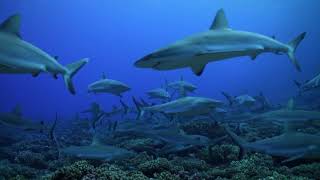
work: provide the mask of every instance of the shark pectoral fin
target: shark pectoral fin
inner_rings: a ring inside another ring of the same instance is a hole
[[[252,61],[256,60],[256,59],[258,55],[258,53],[254,54],[251,55],[251,60],[254,60]]]
[[[284,164],[294,161],[301,159],[305,157],[305,153],[301,153],[303,154],[300,154],[296,156],[291,157],[285,160],[281,161],[281,164]]]
[[[223,9],[220,9],[216,14],[214,21],[211,26],[210,29],[213,30],[226,30],[230,29],[229,26],[227,19],[225,15],[225,13]]]
[[[11,34],[16,36],[20,38],[21,38],[20,33],[20,15],[16,14],[14,15],[13,15],[6,19],[0,26],[0,30]]]
[[[201,76],[206,66],[206,63],[201,63],[197,64],[193,64],[191,67],[192,70],[194,74],[198,75],[196,76]]]
[[[53,74],[53,78],[56,79],[58,79],[58,74]]]
[[[38,72],[32,73],[32,77],[38,77],[40,73],[40,71]]]

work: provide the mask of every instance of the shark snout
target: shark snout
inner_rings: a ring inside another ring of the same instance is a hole
[[[155,54],[150,54],[140,59],[134,63],[134,66],[141,68],[147,68],[154,67],[159,63],[155,60],[156,56]]]

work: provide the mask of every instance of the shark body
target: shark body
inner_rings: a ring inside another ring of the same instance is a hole
[[[141,68],[151,68],[157,70],[170,70],[190,67],[195,74],[199,76],[202,74],[207,64],[213,61],[218,61],[241,56],[249,56],[254,60],[260,54],[269,52],[277,54],[287,54],[298,71],[301,71],[300,66],[294,54],[298,45],[304,38],[306,33],[303,33],[287,44],[278,41],[273,38],[256,33],[243,31],[232,30],[229,26],[223,9],[220,9],[217,14],[213,23],[209,31],[197,34],[178,41],[153,53],[150,54],[135,62],[135,66]]]
[[[44,72],[51,73],[56,80],[58,74],[62,74],[64,78],[65,83],[67,87],[72,94],[75,94],[75,89],[71,79],[89,60],[86,58],[74,63],[64,66],[57,62],[57,60],[39,48],[23,40],[20,35],[20,15],[13,15],[3,22],[0,26],[0,73],[9,74],[31,74],[35,77]]]
[[[130,90],[130,87],[127,85],[119,81],[110,79],[107,79],[105,75],[103,75],[101,80],[99,80],[93,83],[88,86],[88,92],[91,93],[108,93],[121,97],[123,93]]]

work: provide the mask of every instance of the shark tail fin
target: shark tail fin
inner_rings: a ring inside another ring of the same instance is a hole
[[[230,106],[232,106],[234,101],[233,97],[231,96],[227,93],[223,91],[221,93],[228,101]]]
[[[137,101],[135,97],[132,97],[132,99],[135,105],[138,112],[137,115],[136,120],[140,120],[143,115],[144,115],[144,111],[141,104]]]
[[[75,89],[73,84],[72,81],[73,76],[86,64],[87,64],[89,60],[85,58],[85,59],[80,60],[74,63],[70,64],[66,66],[67,70],[68,70],[67,73],[64,74],[64,80],[67,87],[71,94],[75,94]]]
[[[241,159],[243,157],[245,153],[245,149],[244,145],[246,142],[245,140],[238,136],[233,132],[230,130],[228,126],[224,126],[224,128],[229,137],[233,140],[234,143],[240,147],[240,155],[239,155]]]
[[[120,99],[120,102],[124,111],[124,114],[127,114],[129,109],[128,105],[126,104]]]
[[[294,39],[288,43],[289,48],[288,55],[291,61],[299,72],[301,72],[301,68],[299,63],[296,57],[295,58],[295,53],[297,48],[301,41],[305,38],[306,32],[302,33]]]

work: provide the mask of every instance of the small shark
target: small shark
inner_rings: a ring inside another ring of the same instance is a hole
[[[300,123],[312,125],[314,124],[315,125],[320,123],[320,112],[316,111],[301,110],[295,109],[295,102],[293,98],[290,98],[287,104],[287,107],[279,110],[276,110],[263,113],[253,118],[254,119],[264,120],[277,121],[293,124],[294,123]]]
[[[103,75],[101,80],[99,80],[93,83],[88,86],[88,92],[91,93],[109,93],[117,96],[122,97],[122,93],[129,91],[131,89],[127,85],[119,81],[114,80],[110,79],[107,79],[105,75]]]
[[[300,66],[295,56],[295,52],[298,45],[304,38],[306,33],[301,34],[287,44],[278,41],[274,38],[251,32],[233,30],[229,27],[228,22],[223,9],[220,9],[217,13],[214,21],[209,31],[208,31],[191,36],[176,42],[153,53],[146,56],[135,62],[134,66],[141,68],[151,68],[157,70],[169,70],[190,67],[194,73],[199,76],[202,74],[207,64],[212,61],[218,61],[241,56],[249,56],[253,61],[259,54],[268,52],[278,54],[287,54],[292,63],[293,63],[298,71],[301,71]]]
[[[90,109],[82,111],[82,113],[90,113],[92,117],[91,122],[91,126],[93,129],[94,131],[96,128],[96,126],[99,121],[102,121],[105,116],[105,112],[100,108],[100,105],[94,102],[90,104],[92,105],[91,106]]]
[[[187,96],[187,92],[191,92],[191,93],[195,91],[197,88],[196,86],[191,83],[184,80],[182,76],[179,81],[172,82],[168,84],[168,87],[175,90],[175,91],[179,91],[180,97],[185,97]]]
[[[242,95],[235,97],[234,102],[235,100],[236,104],[241,106],[243,106],[241,105],[246,106],[248,107],[253,105],[257,102],[256,101],[253,97],[246,94],[244,95]]]
[[[135,153],[122,148],[120,148],[113,146],[107,145],[103,145],[99,143],[94,140],[91,145],[85,146],[72,146],[65,148],[61,149],[61,152],[69,156],[78,158],[83,159],[96,160],[105,161],[109,161],[122,160],[134,157],[137,154]]]
[[[43,132],[46,128],[43,121],[39,122],[34,122],[34,121],[23,118],[20,107],[19,105],[15,107],[12,112],[4,113],[0,114],[0,124],[4,125],[4,126],[16,128],[21,129],[25,131],[34,131]]]
[[[32,74],[32,76],[37,77],[40,73],[44,72],[51,73],[56,80],[58,74],[62,74],[66,85],[71,94],[75,94],[75,90],[74,86],[72,82],[72,78],[84,65],[88,63],[88,59],[86,58],[74,63],[64,66],[58,63],[56,59],[40,49],[29,43],[23,40],[20,35],[20,15],[13,15],[3,22],[0,26],[0,73],[11,74]]]
[[[149,90],[151,91],[145,92],[148,94],[149,98],[149,99],[153,99],[168,100],[172,97],[171,96],[165,89],[161,88],[156,88],[158,89]]]
[[[234,105],[241,106],[251,106],[255,104],[256,102],[255,98],[254,98],[251,96],[246,94],[237,96],[234,97],[225,92],[221,92],[224,97],[225,95],[225,97],[228,101],[230,106]]]
[[[158,113],[162,113],[170,115],[188,116],[205,115],[210,115],[211,111],[222,104],[222,102],[213,99],[200,97],[185,97],[170,102],[158,105],[150,106],[152,107],[145,107],[141,108],[136,104],[137,108],[139,111],[138,117],[142,117],[144,114],[144,112]]]
[[[301,133],[296,132],[292,131],[285,132],[284,134],[270,138],[265,139],[250,143],[245,141],[239,137],[228,128],[226,128],[227,133],[233,140],[236,144],[240,146],[242,153],[246,150],[251,151],[258,152],[270,155],[276,157],[287,158],[281,163],[286,163],[291,162],[297,160],[320,160],[320,136]]]
[[[320,86],[320,74],[318,74],[318,75],[302,84],[297,81],[294,81],[296,85],[302,93],[303,92],[308,91],[319,88]]]
[[[251,119],[252,120],[265,120],[283,122],[296,123],[300,123],[314,125],[320,124],[320,112],[316,111],[298,110],[294,110],[282,109],[280,110],[270,111],[256,116]]]

